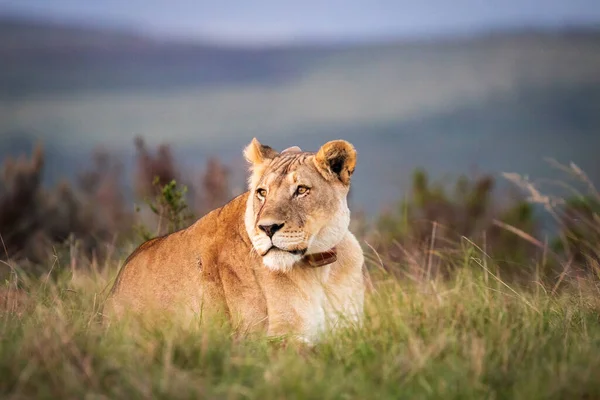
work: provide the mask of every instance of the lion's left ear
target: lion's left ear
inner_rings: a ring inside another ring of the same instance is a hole
[[[244,150],[244,156],[248,162],[254,165],[258,165],[263,164],[270,161],[275,158],[279,153],[269,146],[263,145],[254,137],[250,144],[248,144]]]
[[[356,151],[353,146],[349,142],[342,140],[335,140],[327,143],[320,148],[315,157],[315,163],[320,172],[326,177],[334,177],[338,179],[346,185],[350,185],[350,178],[354,171],[356,163]]]

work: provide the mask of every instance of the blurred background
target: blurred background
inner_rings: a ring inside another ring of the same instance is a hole
[[[154,176],[161,175],[163,184],[172,178],[189,186],[192,207],[198,215],[243,191],[246,171],[241,149],[254,137],[278,150],[294,145],[313,151],[328,140],[342,138],[354,143],[359,155],[351,196],[352,207],[368,220],[397,207],[398,201],[432,181],[453,182],[463,175],[476,179],[484,175],[496,188],[508,184],[501,176],[502,171],[552,179],[559,173],[546,159],[576,163],[596,183],[600,178],[600,4],[597,0],[508,0],[501,2],[474,0],[408,2],[400,0],[266,1],[188,1],[144,0],[87,2],[78,0],[0,0],[0,159],[4,166],[0,196],[0,232],[21,252],[32,232],[47,231],[40,219],[56,218],[54,231],[40,236],[62,238],[73,232],[88,232],[83,220],[97,219],[93,234],[106,240],[119,224],[131,224],[126,217],[151,189]],[[70,201],[77,212],[61,210]],[[427,174],[414,174],[419,167]]]

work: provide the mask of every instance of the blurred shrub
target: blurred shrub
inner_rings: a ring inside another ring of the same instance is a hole
[[[567,190],[567,195],[543,195],[538,185],[531,182],[526,178],[516,174],[505,174],[505,177],[522,189],[528,194],[528,201],[543,206],[548,214],[553,217],[556,227],[556,235],[550,246],[551,254],[559,266],[560,279],[566,276],[577,276],[593,274],[600,278],[600,194],[588,176],[575,164],[571,163],[567,166],[551,160],[552,165],[567,174],[568,179],[564,179],[557,182],[546,180],[542,181]]]
[[[136,196],[140,198],[156,195],[161,187],[174,180],[180,181],[180,174],[171,150],[170,146],[166,144],[159,145],[157,150],[154,155],[146,146],[144,139],[138,136],[135,140],[136,153],[135,174],[134,180],[135,186]]]
[[[189,210],[186,200],[187,186],[178,187],[175,179],[161,187],[159,177],[154,178],[153,185],[159,193],[152,199],[145,200],[150,210],[157,218],[157,226],[154,233],[149,230],[145,225],[139,224],[136,229],[143,242],[157,236],[161,236],[184,228],[193,222],[194,218],[194,214]],[[139,206],[136,211],[140,211]]]
[[[493,177],[486,175],[471,178],[461,176],[451,184],[432,183],[424,170],[415,171],[410,192],[390,211],[381,213],[374,226],[369,226],[363,214],[354,211],[352,222],[354,232],[376,250],[379,264],[393,274],[419,279],[436,274],[448,275],[456,268],[474,264],[478,268],[484,268],[489,257],[501,278],[526,280],[563,279],[567,274],[592,272],[600,276],[600,196],[580,170],[572,166],[574,173],[590,187],[589,193],[564,201],[551,202],[531,185],[512,176],[530,195],[527,200],[515,195],[499,198]],[[64,250],[76,251],[93,260],[102,259],[122,243],[166,234],[186,227],[199,217],[224,204],[236,194],[230,191],[230,170],[216,158],[209,158],[201,175],[184,177],[168,145],[159,145],[155,152],[148,148],[142,138],[136,138],[135,168],[132,184],[127,184],[122,162],[105,150],[95,150],[89,167],[81,172],[73,184],[63,182],[48,188],[41,186],[45,158],[43,148],[37,145],[31,155],[5,159],[0,174],[0,259],[25,260],[32,266],[39,265],[46,271],[51,257]],[[542,203],[558,222],[557,238],[549,247],[539,241],[540,225],[532,203]],[[136,208],[129,206],[134,200],[143,205]]]
[[[45,159],[42,146],[37,146],[29,157],[22,155],[18,159],[7,158],[2,165],[0,185],[0,234],[3,244],[0,248],[0,259],[18,261],[21,266],[38,264],[47,269],[49,260],[64,249],[71,252],[75,247],[78,252],[92,260],[100,261],[117,246],[134,238],[136,231],[144,239],[178,230],[192,223],[195,218],[227,202],[231,196],[229,185],[229,171],[218,159],[210,158],[200,179],[189,179],[197,184],[189,186],[194,196],[190,197],[187,187],[182,181],[180,169],[168,145],[160,145],[154,153],[148,149],[142,137],[135,140],[136,151],[135,168],[132,185],[127,184],[122,162],[106,150],[97,149],[91,159],[91,165],[80,173],[74,183],[61,182],[53,187],[46,188],[41,185]],[[135,209],[131,204],[131,195],[144,206]],[[188,204],[194,204],[193,209],[188,208]]]
[[[136,169],[135,178],[136,198],[144,205],[136,207],[138,222],[135,228],[140,237],[146,240],[152,237],[166,234],[184,228],[196,219],[225,204],[233,197],[230,187],[230,171],[219,159],[212,157],[208,159],[203,173],[198,177],[184,175],[181,168],[176,162],[169,145],[160,144],[154,154],[147,148],[143,139],[139,137],[135,139],[136,151]]]
[[[56,246],[67,243],[69,239],[76,238],[78,246],[87,254],[91,256],[100,257],[105,253],[105,244],[111,242],[118,233],[129,231],[131,223],[117,184],[119,172],[118,167],[110,162],[110,158],[102,152],[97,153],[91,170],[81,174],[78,187],[74,188],[66,182],[61,182],[54,187],[46,189],[41,186],[44,161],[44,153],[41,146],[37,146],[30,158],[22,156],[17,159],[7,158],[2,168],[2,180],[0,184],[0,233],[4,246],[2,258],[26,260],[32,263],[47,263],[51,255],[57,251]]]
[[[579,273],[592,272],[600,276],[600,198],[589,196],[584,197],[575,197],[566,201],[564,205],[558,209],[557,215],[560,228],[560,236],[554,240],[553,249],[557,252],[564,255],[566,259],[575,273]]]
[[[406,273],[415,279],[438,273],[447,274],[458,265],[464,265],[465,246],[478,248],[494,260],[496,265],[502,267],[502,274],[511,276],[528,275],[535,266],[534,257],[539,251],[536,247],[516,234],[500,226],[509,226],[523,235],[535,236],[538,230],[532,206],[523,200],[514,196],[500,204],[494,200],[494,178],[486,175],[471,179],[461,175],[457,180],[452,191],[440,183],[431,183],[426,172],[419,169],[414,172],[410,193],[393,210],[382,213],[369,240],[374,241],[376,251],[385,258],[388,266],[398,266],[396,273]]]
[[[131,207],[127,204],[126,196],[123,163],[113,155],[109,154],[107,150],[97,148],[93,155],[91,168],[79,174],[77,181],[77,188],[88,218],[95,223],[95,230],[102,232],[100,238],[106,238],[116,234],[130,234],[132,222]]]
[[[230,170],[216,158],[212,157],[208,160],[206,168],[199,183],[195,188],[196,192],[195,208],[199,213],[203,215],[227,203],[232,197],[229,181],[230,181]]]
[[[0,231],[3,247],[3,256],[19,254],[32,245],[32,234],[39,232],[41,223],[39,216],[39,195],[41,178],[44,162],[43,148],[39,146],[34,149],[33,156],[29,159],[22,156],[17,159],[10,158],[6,159],[3,165],[0,186]],[[33,248],[31,254],[36,253]]]

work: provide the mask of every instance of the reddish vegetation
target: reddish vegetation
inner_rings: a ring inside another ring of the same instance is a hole
[[[8,158],[2,167],[0,185],[0,236],[2,240],[1,259],[17,262],[22,267],[29,266],[34,271],[47,271],[50,259],[66,250],[72,259],[74,251],[94,263],[110,255],[110,250],[127,247],[122,245],[166,233],[185,226],[206,213],[224,204],[235,195],[230,188],[230,169],[215,158],[207,159],[202,175],[194,176],[184,174],[167,144],[161,145],[153,152],[141,137],[135,140],[136,153],[133,182],[125,182],[122,161],[105,150],[96,150],[86,171],[81,172],[74,183],[61,182],[53,187],[42,187],[41,181],[44,165],[44,153],[41,146],[37,146],[29,157]],[[353,213],[352,228],[365,245],[376,251],[376,262],[397,275],[417,279],[435,274],[449,275],[455,268],[479,261],[465,258],[471,249],[481,249],[500,268],[502,277],[529,280],[535,274],[537,279],[563,279],[565,275],[599,271],[600,256],[597,244],[600,239],[600,196],[596,193],[568,201],[552,211],[560,231],[554,243],[540,240],[539,222],[532,205],[519,196],[512,196],[500,202],[493,177],[486,175],[473,178],[459,177],[451,193],[446,186],[432,184],[424,171],[416,171],[411,190],[394,211],[382,213],[373,228],[358,211]],[[133,199],[126,197],[132,187]],[[133,204],[143,205],[139,210],[134,209]]]
[[[109,244],[117,244],[134,238],[134,221],[150,224],[157,223],[156,217],[144,212],[136,214],[131,200],[126,200],[127,186],[134,187],[134,203],[141,204],[160,194],[160,188],[173,180],[186,185],[190,188],[190,196],[194,197],[192,212],[197,217],[227,201],[230,197],[228,169],[216,159],[209,159],[203,176],[192,182],[182,182],[179,168],[168,145],[160,145],[155,153],[148,149],[143,139],[137,138],[135,144],[137,150],[132,184],[128,184],[124,178],[122,162],[105,150],[99,149],[94,152],[90,166],[79,175],[74,183],[62,182],[53,187],[43,187],[41,183],[45,160],[42,146],[38,145],[29,157],[21,155],[17,158],[7,158],[2,167],[0,186],[0,233],[3,243],[0,259],[18,260],[21,264],[46,265],[54,252],[64,246],[76,246],[86,255],[95,259],[102,258],[105,254]]]
[[[137,151],[136,160],[136,167],[134,185],[137,196],[142,197],[156,194],[156,186],[152,184],[155,178],[160,186],[164,185],[173,180],[180,181],[180,174],[173,156],[169,145],[163,144],[159,145],[155,155],[147,149],[144,139],[138,136],[135,141],[135,146]]]

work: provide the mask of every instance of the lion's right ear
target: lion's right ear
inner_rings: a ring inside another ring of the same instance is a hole
[[[269,146],[263,145],[254,137],[250,144],[248,144],[244,150],[244,155],[247,161],[253,165],[258,165],[263,164],[270,161],[275,158],[279,153]]]
[[[350,178],[354,171],[356,163],[356,151],[352,144],[343,140],[335,140],[327,143],[320,148],[315,157],[315,164],[325,177],[335,177],[340,180],[343,184],[350,185]]]

